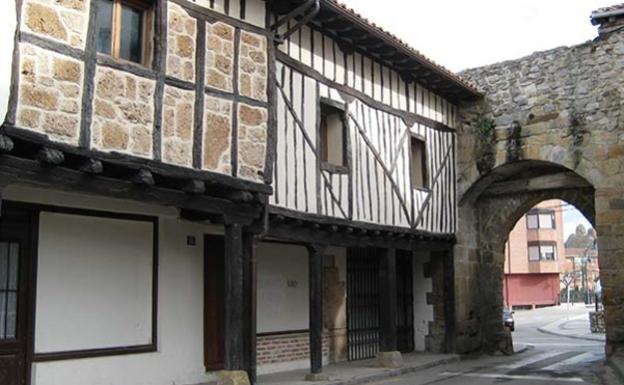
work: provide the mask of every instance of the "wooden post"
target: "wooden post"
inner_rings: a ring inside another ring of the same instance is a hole
[[[256,323],[257,311],[257,275],[256,244],[254,235],[246,233],[243,237],[243,241],[245,260],[245,293],[247,293],[246,304],[247,302],[245,319],[249,320],[249,329],[247,329],[245,346],[247,349],[247,371],[251,385],[256,384],[256,352],[257,344],[256,337],[257,327]]]
[[[226,224],[225,229],[225,305],[224,345],[224,370],[229,371],[236,371],[247,370],[245,359],[247,355],[245,343],[245,335],[249,328],[250,320],[246,319],[248,305],[245,300],[245,276],[245,258],[249,257],[248,253],[244,253],[242,224]]]
[[[385,250],[381,253],[380,270],[380,352],[393,352],[397,350],[397,298],[396,275],[396,249],[390,248]]]
[[[254,309],[255,297],[255,268],[253,252],[253,234],[243,233],[243,225],[235,223],[225,225],[225,292],[224,359],[224,371],[233,373],[244,372],[252,382],[255,378],[255,356],[254,352],[255,346],[255,313]]]
[[[323,321],[323,255],[324,247],[316,244],[312,244],[307,246],[309,254],[309,316],[310,373],[306,377],[307,380],[314,381],[324,380],[322,373],[322,343]]]

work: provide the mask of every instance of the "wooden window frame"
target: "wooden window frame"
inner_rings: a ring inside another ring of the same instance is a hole
[[[319,138],[319,153],[321,169],[336,174],[347,174],[350,172],[348,154],[348,140],[349,134],[348,121],[345,104],[325,97],[320,97],[318,108],[319,110],[319,120],[318,124],[319,130],[318,134]],[[323,108],[333,109],[339,111],[342,122],[342,135],[343,139],[342,146],[342,165],[335,164],[327,161],[327,131],[322,124]]]
[[[409,141],[409,174],[411,186],[413,190],[417,190],[429,192],[430,190],[428,181],[429,175],[428,159],[429,157],[425,138],[420,135],[414,134],[416,133],[411,133]],[[415,139],[423,144],[423,159],[422,166],[423,182],[423,186],[415,186],[414,184],[412,167],[413,161],[413,142]]]
[[[110,54],[100,53],[111,57],[117,60],[125,62],[149,67],[152,54],[152,45],[154,10],[154,4],[152,1],[130,0],[112,0],[113,4],[112,13],[111,40]],[[136,9],[142,11],[143,20],[141,33],[142,47],[141,58],[140,62],[136,62],[126,59],[120,58],[119,54],[121,42],[121,33],[122,5],[126,5]]]

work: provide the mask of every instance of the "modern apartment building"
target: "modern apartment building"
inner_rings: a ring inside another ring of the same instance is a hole
[[[505,262],[504,293],[505,303],[511,307],[533,307],[555,305],[559,303],[560,286],[560,262],[565,260],[565,252],[563,234],[563,221],[562,208],[565,203],[559,200],[548,200],[537,205],[518,221],[509,236],[505,251],[506,258]]]

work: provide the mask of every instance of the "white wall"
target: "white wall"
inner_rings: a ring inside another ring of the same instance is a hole
[[[7,111],[9,94],[10,93],[11,73],[15,31],[17,26],[15,1],[5,1],[0,1],[0,15],[2,15],[2,21],[0,24],[0,56],[3,60],[0,60],[0,124],[4,122]]]
[[[214,376],[204,372],[203,358],[203,233],[222,233],[221,227],[196,224],[179,220],[175,209],[117,200],[98,198],[82,195],[11,186],[6,191],[5,199],[86,208],[160,216],[159,244],[158,351],[153,353],[36,363],[33,367],[32,385],[175,385],[194,384],[215,380]],[[187,246],[185,238],[190,235],[197,237],[197,246]]]
[[[257,296],[257,332],[261,333],[281,331],[304,330],[309,328],[309,301],[308,252],[304,246],[266,242],[258,244],[256,252],[258,277]]]
[[[430,256],[428,252],[424,251],[417,251],[413,260],[414,307],[414,329],[415,351],[426,351],[425,338],[429,333],[429,322],[433,321],[433,305],[427,305],[426,298],[427,293],[432,291],[432,278],[424,278],[424,264],[430,261]]]
[[[37,279],[35,346],[36,353],[146,345],[151,343],[152,323],[153,241],[153,223],[146,222],[42,212],[40,216]]]

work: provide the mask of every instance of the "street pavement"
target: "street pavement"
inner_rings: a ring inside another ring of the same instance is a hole
[[[510,356],[483,356],[465,359],[458,363],[436,367],[398,378],[377,383],[380,385],[423,385],[430,384],[443,385],[504,384],[515,385],[541,384],[548,385],[592,384],[604,385],[619,384],[604,362],[604,341],[573,338],[565,334],[575,336],[583,333],[583,328],[589,328],[589,321],[583,322],[583,318],[591,309],[579,304],[569,309],[565,306],[515,312],[516,330],[513,334],[515,347],[527,347],[521,353]],[[565,325],[555,334],[541,332],[539,329],[556,322]]]

